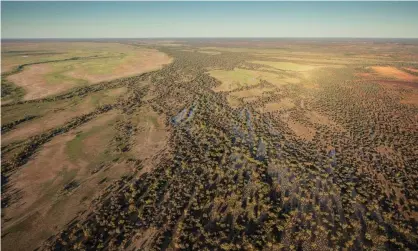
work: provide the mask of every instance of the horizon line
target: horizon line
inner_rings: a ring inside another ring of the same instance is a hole
[[[418,37],[272,37],[268,36],[256,37],[218,37],[212,36],[214,37],[90,37],[86,38],[78,37],[67,37],[63,38],[59,37],[55,37],[33,38],[29,37],[13,38],[1,38],[1,40],[49,40],[58,40],[56,39],[64,40],[66,39],[71,40],[78,39],[82,40],[95,39],[266,39],[264,38],[273,39],[330,39],[418,39]]]

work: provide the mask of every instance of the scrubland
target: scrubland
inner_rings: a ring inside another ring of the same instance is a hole
[[[247,41],[122,41],[16,43],[2,44],[2,249],[7,250],[232,250],[418,250],[418,190],[418,42],[412,41],[399,43],[383,42]]]

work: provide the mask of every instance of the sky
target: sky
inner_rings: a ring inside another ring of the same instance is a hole
[[[183,37],[315,37],[418,38],[418,2],[9,2],[1,1],[1,32],[2,38],[122,38]]]

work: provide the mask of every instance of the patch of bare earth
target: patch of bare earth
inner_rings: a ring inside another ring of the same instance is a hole
[[[105,179],[109,182],[118,179],[123,175],[131,171],[129,165],[122,163],[113,164],[106,169],[102,169],[94,174],[88,167],[97,155],[105,150],[105,146],[109,144],[109,138],[104,136],[114,127],[107,125],[119,115],[113,111],[102,115],[77,129],[56,137],[42,147],[34,157],[14,174],[10,178],[11,191],[18,191],[21,196],[19,200],[3,210],[2,224],[3,239],[2,247],[12,250],[32,250],[38,247],[41,243],[61,229],[75,217],[89,208],[92,200],[108,183],[100,181]],[[106,130],[99,131],[96,136],[86,140],[87,152],[91,158],[80,161],[72,161],[68,155],[67,143],[74,139],[79,131],[87,131],[97,126],[106,126]],[[74,187],[65,187],[73,181]]]
[[[315,135],[316,133],[315,129],[304,125],[297,121],[292,119],[288,119],[283,122],[286,122],[288,126],[296,135],[299,138],[311,141]]]
[[[168,151],[167,146],[168,148],[169,130],[165,123],[165,117],[159,114],[152,110],[152,108],[145,106],[141,110],[136,123],[137,128],[139,132],[135,136],[135,140],[131,152],[135,157],[142,160],[144,166],[140,173],[149,172],[154,166],[156,161],[162,152]]]
[[[48,114],[41,118],[19,125],[13,130],[9,132],[2,136],[2,144],[5,145],[16,141],[23,140],[29,137],[40,134],[46,131],[57,127],[64,124],[74,118],[81,115],[86,114],[93,112],[96,107],[92,103],[92,97],[90,96],[74,107],[70,107],[66,109],[61,111],[48,113]],[[117,97],[121,95],[126,92],[126,88],[122,87],[123,88],[112,89],[103,93],[106,96],[113,97]],[[103,101],[99,99],[99,104]]]
[[[228,95],[227,99],[229,106],[233,108],[237,108],[241,106],[241,102],[237,99],[239,98],[229,95]]]
[[[260,108],[258,108],[259,111],[264,112],[272,112],[276,111],[287,110],[291,109],[296,106],[295,105],[292,99],[287,97],[282,99],[279,102],[267,103],[264,107]]]
[[[340,131],[344,131],[344,129],[343,127],[332,120],[325,115],[319,113],[315,111],[307,111],[306,110],[305,115],[312,123],[323,125],[330,127],[331,127]]]
[[[415,76],[406,72],[400,70],[394,67],[388,66],[374,66],[371,68],[379,74],[385,77],[394,78],[405,81],[416,81],[418,80],[418,76]]]
[[[44,76],[49,73],[53,71],[51,65],[45,64],[40,64],[36,65],[32,65],[24,69],[22,72],[9,76],[8,79],[25,90],[26,93],[23,100],[30,100],[42,98],[62,92],[78,85],[72,81],[63,81],[58,84],[48,84]]]
[[[410,93],[406,95],[406,96],[401,99],[400,103],[403,104],[407,104],[418,105],[418,93],[414,92],[415,93]]]

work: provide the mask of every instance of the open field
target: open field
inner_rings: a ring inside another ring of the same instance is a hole
[[[69,43],[66,49],[66,43],[50,44],[39,43],[39,47],[32,44],[10,44],[6,43],[2,49],[2,60],[4,67],[8,72],[2,72],[4,79],[23,89],[23,100],[30,100],[42,98],[61,93],[72,88],[135,75],[159,69],[164,65],[170,63],[171,59],[167,55],[156,50],[113,43]],[[2,100],[8,100],[7,95],[2,95]]]
[[[69,42],[9,42],[2,45],[2,60],[5,66],[2,94],[2,250],[329,250],[418,250],[418,69],[418,41],[345,41],[269,39],[132,40]]]
[[[390,78],[393,78],[405,81],[416,81],[418,80],[418,76],[413,75],[406,72],[398,69],[394,67],[386,66],[375,66],[371,68],[379,74],[379,75]]]
[[[48,113],[42,112],[42,117],[31,104],[29,111],[24,111],[25,116],[39,116],[39,118],[35,118],[27,122],[18,125],[9,133],[4,134],[1,141],[5,144],[25,139],[31,136],[36,135],[64,124],[74,118],[81,115],[90,113],[99,107],[104,105],[113,104],[117,101],[117,98],[126,92],[126,87],[119,87],[121,88],[111,89],[95,93],[83,99],[74,99],[67,103],[66,101],[64,105],[60,105],[54,110],[46,112]],[[6,117],[1,119],[6,123],[11,120]],[[6,109],[5,116],[10,111],[10,108]]]
[[[289,62],[283,62],[265,61],[250,61],[253,63],[258,64],[265,65],[278,69],[286,71],[308,71],[312,70],[316,68],[316,66],[312,65],[307,65]]]

